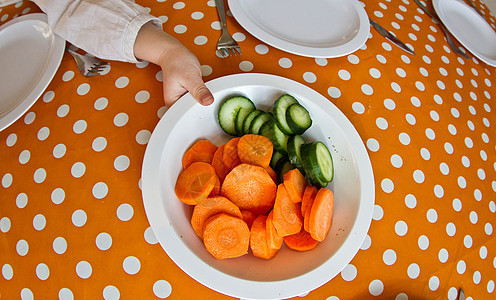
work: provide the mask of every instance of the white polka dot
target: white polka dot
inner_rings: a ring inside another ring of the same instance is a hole
[[[384,289],[384,285],[383,285],[382,281],[378,280],[374,280],[370,283],[369,288],[370,295],[377,296],[381,295]]]
[[[87,124],[86,121],[82,120],[78,120],[80,121],[75,122],[73,126],[73,130],[76,134],[80,134],[84,132],[87,128]]]
[[[82,162],[78,162],[74,164],[71,169],[71,173],[73,177],[78,178],[82,177],[85,173],[86,169],[86,167]]]
[[[467,249],[471,248],[473,244],[473,240],[471,236],[470,235],[466,235],[464,238],[464,245]]]
[[[292,61],[288,58],[282,58],[279,60],[279,64],[281,67],[286,69],[291,67],[292,65]]]
[[[409,145],[411,141],[410,136],[406,133],[403,132],[399,134],[399,138],[400,142],[404,145]]]
[[[16,245],[16,251],[20,256],[24,256],[28,253],[29,249],[29,245],[28,245],[27,241],[23,240],[19,240]]]
[[[173,4],[173,8],[176,9],[183,9],[185,7],[185,3],[183,2],[177,2]]]
[[[405,204],[408,208],[412,209],[416,207],[417,203],[417,201],[414,195],[410,194],[408,194],[405,198]]]
[[[106,108],[108,104],[108,99],[103,97],[98,99],[97,99],[94,104],[94,108],[97,110],[102,110]]]
[[[38,132],[37,136],[40,141],[43,141],[47,139],[50,133],[50,129],[47,127],[42,127]]]
[[[462,260],[460,260],[457,264],[456,268],[458,273],[461,274],[465,273],[466,269],[466,263]]]
[[[108,233],[102,232],[96,237],[96,244],[99,249],[103,251],[107,250],[111,247],[112,243],[112,238]]]
[[[25,116],[24,120],[25,124],[29,124],[28,125],[33,123],[36,117],[36,114],[34,112],[30,112]]]
[[[139,91],[135,96],[135,101],[139,103],[143,103],[147,102],[150,98],[150,94],[148,91],[144,90],[141,90],[143,91]]]
[[[103,182],[98,182],[93,186],[92,191],[93,196],[97,199],[103,199],[108,193],[108,186]]]
[[[36,183],[41,183],[45,180],[47,175],[46,171],[42,168],[38,168],[34,173],[34,174],[33,178]]]
[[[79,209],[79,210],[74,211],[74,212],[72,215],[72,223],[77,227],[82,227],[87,221],[87,215],[85,211]]]
[[[62,237],[58,237],[56,238],[55,238],[52,244],[53,249],[55,253],[60,254],[62,254],[66,252],[67,248],[67,241]]]
[[[123,262],[123,268],[125,272],[131,275],[138,273],[141,267],[141,263],[140,262],[137,258],[133,256],[128,256],[130,257],[126,257]]]
[[[489,293],[493,293],[495,289],[495,282],[493,280],[489,280],[487,286],[487,292]]]
[[[84,84],[79,85],[77,89],[77,94],[80,95],[84,95],[88,93],[90,89],[90,85],[86,83],[82,83]]]
[[[453,209],[456,211],[460,211],[462,208],[462,204],[460,200],[456,198],[455,198],[452,203]]]
[[[2,267],[2,273],[3,277],[7,280],[11,280],[13,278],[14,272],[12,266],[8,264],[4,264]]]
[[[449,255],[447,250],[443,248],[439,251],[438,258],[441,263],[446,263],[448,259]]]
[[[378,69],[374,68],[372,68],[369,70],[369,74],[372,75],[370,76],[377,79],[381,77],[381,73]]]
[[[357,270],[355,266],[351,264],[348,264],[341,272],[341,277],[346,281],[351,281],[355,279],[357,275]]]
[[[36,269],[36,273],[37,277],[41,280],[47,280],[49,276],[50,272],[48,267],[46,264],[42,263],[41,263],[37,265]]]
[[[107,144],[107,140],[103,137],[98,137],[94,139],[92,143],[92,147],[94,151],[99,152],[103,151],[106,148]]]
[[[440,281],[438,277],[436,276],[432,276],[429,280],[429,288],[431,291],[435,291],[439,288],[440,284]]]
[[[196,11],[198,12],[193,12],[191,15],[192,19],[196,20],[200,20],[201,19],[204,17],[204,14],[201,12]]]
[[[429,160],[431,156],[429,150],[425,148],[421,148],[421,155],[424,160]]]
[[[208,38],[205,36],[200,35],[200,36],[195,37],[194,39],[194,43],[197,45],[204,45],[208,42]]]
[[[425,177],[424,173],[420,170],[415,170],[413,174],[413,175],[415,182],[420,183],[424,182],[425,178]]]
[[[336,87],[330,87],[327,92],[328,92],[329,96],[331,96],[331,97],[336,99],[337,98],[341,97],[341,91]]]
[[[162,299],[166,298],[170,296],[172,292],[172,288],[169,282],[168,282],[164,280],[159,280],[155,282],[153,286],[153,292],[157,297]]]
[[[11,226],[11,222],[9,218],[8,217],[4,217],[0,219],[0,231],[4,233],[8,232],[10,230]]]
[[[456,233],[456,228],[455,224],[454,224],[450,222],[451,223],[448,223],[446,227],[446,231],[449,236],[454,236]]]
[[[387,265],[392,265],[396,262],[397,258],[396,252],[390,248],[383,253],[383,262]]]
[[[384,105],[387,109],[392,110],[394,110],[396,106],[395,102],[391,99],[385,99],[384,101]]]
[[[388,123],[386,119],[382,117],[380,117],[376,119],[376,124],[379,129],[386,130],[388,127]]]
[[[24,164],[26,164],[30,159],[31,155],[29,150],[24,150],[20,153],[19,158],[19,163]]]
[[[421,250],[426,250],[429,246],[429,240],[427,236],[423,235],[419,237],[418,241],[418,245]]]
[[[406,117],[405,115],[407,122],[411,125],[415,125],[416,123],[416,119],[412,114],[408,113],[407,115],[406,113]]]
[[[92,273],[92,268],[90,264],[86,261],[80,261],[76,266],[76,272],[79,277],[83,279],[86,279],[90,277]]]
[[[33,219],[33,228],[34,226],[35,230],[40,231],[44,229],[46,225],[46,220],[45,216],[41,214],[37,214]]]
[[[366,250],[370,247],[372,242],[370,236],[367,234],[365,237],[364,241],[363,241],[361,246],[360,247],[361,250]]]
[[[5,174],[2,178],[2,185],[5,189],[6,188],[10,187],[13,181],[13,176],[9,173]]]
[[[68,71],[64,73],[62,77],[62,80],[66,82],[72,80],[75,74],[73,71]]]
[[[394,184],[392,180],[387,178],[382,180],[381,185],[382,190],[386,193],[391,193],[394,189]]]
[[[259,54],[263,55],[268,53],[269,49],[266,45],[262,44],[258,44],[260,45],[255,46],[255,51]]]
[[[72,291],[67,288],[62,288],[59,292],[58,297],[59,295],[59,300],[74,300],[74,296],[72,292]]]
[[[315,58],[315,61],[317,65],[321,66],[325,66],[329,63],[328,62],[326,58]]]
[[[240,42],[245,40],[246,38],[246,37],[243,33],[239,32],[235,32],[232,36],[235,41]]]
[[[428,139],[433,140],[434,140],[436,135],[435,136],[435,132],[430,128],[427,128],[425,131],[425,133]]]
[[[119,126],[117,127],[121,127],[125,125],[126,125],[129,120],[129,116],[125,113],[118,113],[114,118],[114,125]]]
[[[136,135],[136,140],[138,144],[142,145],[146,145],[148,142],[151,136],[151,132],[147,130],[140,130]]]
[[[53,156],[56,158],[60,158],[64,156],[66,152],[66,146],[63,144],[59,144],[55,146],[53,150]]]
[[[20,296],[21,296],[21,300],[33,300],[34,298],[34,296],[31,290],[27,288],[23,288],[21,291]]]
[[[484,229],[485,229],[485,233],[488,235],[492,235],[493,231],[493,227],[491,223],[486,223]]]
[[[402,236],[406,235],[406,234],[408,231],[408,226],[406,222],[402,221],[398,221],[395,225],[395,231],[397,235]]]
[[[373,219],[377,221],[377,220],[381,220],[384,215],[384,212],[381,206],[375,204],[373,214]]]
[[[312,83],[316,82],[317,78],[315,74],[311,72],[306,72],[303,74],[303,78],[306,82],[311,83]]]
[[[348,55],[348,61],[353,64],[358,64],[360,61],[358,57],[359,56],[353,55],[355,54],[352,54]]]
[[[373,138],[371,138],[367,140],[367,147],[370,151],[375,152],[377,152],[379,149],[379,144],[377,140]]]
[[[149,227],[145,230],[144,234],[144,238],[146,242],[153,245],[158,243],[158,241],[151,227]]]
[[[28,201],[28,196],[24,193],[20,193],[16,198],[16,205],[17,207],[22,209],[23,208],[27,205]]]
[[[339,72],[338,70],[338,75],[341,79],[346,81],[351,79],[351,75],[349,71],[345,70],[340,70]]]
[[[185,33],[187,31],[187,27],[184,25],[178,25],[174,27],[174,32],[178,33],[179,34]]]
[[[407,272],[408,276],[412,279],[416,279],[420,274],[420,268],[418,264],[414,263],[408,266]]]
[[[54,204],[58,204],[62,203],[65,199],[65,192],[64,190],[60,188],[57,188],[53,190],[51,194],[51,199]]]
[[[373,89],[370,85],[366,84],[363,84],[361,88],[362,92],[366,95],[372,95],[373,93]]]
[[[122,204],[118,207],[117,212],[117,214],[118,218],[122,221],[128,221],[133,217],[134,211],[133,207],[131,205],[127,204]]]
[[[213,70],[211,66],[207,65],[203,65],[202,64],[201,69],[202,76],[208,76],[212,74],[213,72]]]
[[[354,102],[352,105],[353,110],[358,114],[363,114],[365,112],[365,108],[362,103],[358,102]]]
[[[478,216],[476,212],[475,211],[471,211],[469,215],[470,222],[473,224],[476,224],[478,221]]]
[[[242,61],[239,65],[240,70],[245,71],[243,72],[248,72],[252,71],[254,67],[253,63],[252,63],[249,61]]]
[[[120,293],[118,289],[114,286],[111,285],[107,286],[103,289],[103,296],[105,300],[116,300],[120,299]]]
[[[486,259],[488,254],[488,251],[486,247],[484,246],[482,246],[479,251],[479,255],[481,258],[482,259]]]
[[[47,91],[43,96],[43,101],[46,103],[50,102],[54,99],[55,95],[56,94],[52,91]]]
[[[130,161],[128,157],[124,155],[119,155],[114,161],[114,168],[118,171],[124,171],[129,167],[130,163]]]
[[[434,192],[437,198],[442,198],[444,195],[444,190],[442,186],[440,185],[436,185],[434,188]]]
[[[401,157],[397,154],[393,154],[390,159],[391,163],[394,167],[399,168],[403,165],[403,161]]]

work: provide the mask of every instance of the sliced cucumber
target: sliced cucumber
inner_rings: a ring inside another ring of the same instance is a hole
[[[289,126],[286,120],[286,111],[290,105],[294,104],[298,102],[294,97],[288,94],[284,94],[278,98],[274,104],[273,111],[276,122],[282,132],[288,135],[293,135],[294,133]]]
[[[302,163],[305,171],[311,182],[320,184],[323,187],[332,181],[334,171],[333,166],[333,162],[332,157],[327,147],[323,143],[319,141],[319,142],[308,143],[301,145],[301,151]]]
[[[259,134],[260,130],[260,129],[264,123],[265,123],[273,118],[272,113],[266,112],[264,112],[253,119],[253,120],[248,131],[248,133],[255,134]]]
[[[273,169],[275,169],[277,162],[282,159],[285,155],[277,151],[273,151],[272,157],[269,166]]]
[[[288,155],[290,162],[298,168],[303,175],[306,173],[303,166],[300,151],[301,145],[305,144],[305,140],[299,135],[289,136],[287,145]]]
[[[249,99],[243,96],[233,96],[224,101],[221,105],[218,112],[218,119],[220,127],[227,133],[234,136],[238,135],[237,129],[241,127],[245,117],[249,113],[255,109],[254,103]]]
[[[271,119],[264,124],[260,130],[259,134],[260,134],[269,138],[272,142],[275,150],[282,153],[283,154],[287,154],[287,143],[289,136],[283,133],[279,128],[276,123],[274,119]]]
[[[294,134],[300,135],[304,133],[312,124],[312,120],[309,113],[303,106],[298,103],[294,103],[289,106],[286,111],[286,121],[289,127]]]
[[[278,161],[274,169],[275,173],[276,171],[278,181],[279,183],[283,182],[283,178],[284,174],[291,170],[295,168],[295,166],[291,164],[291,163],[288,158],[284,156],[283,158]]]
[[[249,113],[245,118],[243,122],[242,130],[242,134],[246,134],[249,133],[249,129],[252,122],[255,118],[257,116],[263,113],[263,111],[261,110],[256,109]]]

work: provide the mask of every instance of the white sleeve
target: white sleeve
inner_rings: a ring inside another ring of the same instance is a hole
[[[162,28],[161,21],[148,13],[146,9],[130,0],[33,0],[47,15],[49,25],[53,28],[54,32],[74,45],[102,59],[130,62],[138,62],[134,54],[134,45],[138,32],[143,25],[151,21],[155,26]]]

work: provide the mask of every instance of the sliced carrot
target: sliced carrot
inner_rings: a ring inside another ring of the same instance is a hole
[[[221,188],[221,195],[226,197],[229,199],[241,209],[247,209],[258,215],[268,213],[273,206],[276,194],[277,186],[264,168],[258,166],[246,164],[241,164],[233,169],[226,177]]]
[[[298,203],[302,201],[303,194],[306,186],[307,185],[306,180],[303,174],[299,171],[300,170],[296,168],[286,172],[283,176],[283,182],[286,189],[290,198],[294,203]]]
[[[250,231],[250,247],[253,253],[253,255],[260,258],[269,259],[273,258],[277,253],[279,249],[274,249],[269,247],[267,243],[267,239],[266,222],[267,216],[263,215],[259,215],[254,221]]]
[[[275,171],[269,166],[265,168],[265,169],[269,175],[273,180],[276,185],[277,183],[277,175]]]
[[[280,249],[282,245],[283,241],[283,237],[279,236],[273,223],[273,211],[271,211],[268,215],[266,220],[267,242],[268,247],[274,249]]]
[[[305,209],[304,222],[303,227],[305,231],[309,232],[309,223],[311,208],[315,199],[315,197],[318,191],[318,188],[315,192],[315,194],[310,196],[307,202],[307,208]]]
[[[218,179],[218,175],[214,186],[214,187],[210,193],[208,197],[213,197],[220,196],[221,188],[221,182],[219,178]]]
[[[287,190],[282,182],[277,188],[277,194],[274,205],[273,210],[273,223],[276,229],[279,236],[285,236],[294,234],[299,232],[303,224],[303,218],[301,214],[301,208],[299,203],[295,203],[290,199]]]
[[[319,241],[323,241],[329,232],[332,224],[332,219],[334,202],[333,193],[328,189],[324,188],[320,188],[318,192],[312,205],[308,222],[308,231],[315,240]]]
[[[225,145],[226,144],[222,144],[216,151],[212,159],[212,163],[211,163],[215,170],[218,177],[219,177],[220,181],[223,181],[226,175],[229,173],[230,169],[225,165],[223,160],[223,156]]]
[[[188,168],[184,170],[179,174],[175,187],[175,192],[180,201],[190,205],[195,205],[205,199],[213,189],[215,185],[217,176],[214,169],[210,164],[202,162],[196,162],[191,164]]]
[[[195,142],[185,153],[183,157],[182,163],[184,170],[190,165],[195,162],[203,162],[211,164],[214,154],[218,148],[218,147],[208,140],[204,139]]]
[[[212,216],[221,213],[225,213],[242,219],[242,215],[238,207],[226,198],[221,196],[219,197],[209,197],[205,199],[194,207],[191,219],[191,224],[193,228],[197,235],[201,238],[203,237],[204,224],[207,219]]]
[[[258,215],[257,215],[250,210],[243,209],[242,211],[241,209],[242,218],[247,224],[250,229],[252,225],[254,220],[256,219]]]
[[[240,164],[241,164],[241,161],[238,154],[238,150],[237,148],[240,138],[241,137],[236,137],[238,138],[233,138],[226,143],[223,152],[223,161],[226,167],[230,170],[231,170]]]
[[[299,251],[306,251],[314,249],[319,242],[311,237],[310,233],[307,232],[302,228],[299,233],[287,236],[284,237],[284,243],[291,249]]]
[[[313,202],[313,199],[317,193],[318,189],[314,186],[310,185],[307,185],[304,192],[302,199],[301,206],[302,216],[306,217],[305,216],[306,210],[310,202],[310,200],[311,198]]]
[[[250,239],[250,231],[246,223],[241,219],[225,213],[220,213],[207,219],[204,226],[203,241],[206,248],[213,256],[219,259],[233,258],[241,256],[247,253],[248,251]]]
[[[273,149],[273,145],[270,139],[264,136],[260,135],[251,134],[247,134],[242,136],[239,140],[238,145],[238,154],[240,159],[242,163],[246,163],[260,166],[265,168],[269,166],[272,157]]]

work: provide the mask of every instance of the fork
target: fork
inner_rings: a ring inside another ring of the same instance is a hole
[[[77,67],[81,74],[87,77],[95,76],[101,74],[109,64],[109,63],[101,60],[97,58],[80,54],[66,47],[66,51],[71,54],[76,61]]]
[[[441,28],[444,33],[449,46],[454,52],[467,59],[468,59],[472,58],[469,56],[458,47],[453,40],[448,30],[438,17],[433,13],[424,5],[418,0],[414,0],[415,3],[434,20]]]
[[[226,15],[223,0],[215,0],[215,2],[220,21],[221,27],[221,36],[218,41],[217,46],[217,51],[222,58],[226,57],[232,54],[236,55],[237,54],[241,54],[241,50],[238,44],[232,37],[229,33],[227,28],[226,19]]]

